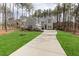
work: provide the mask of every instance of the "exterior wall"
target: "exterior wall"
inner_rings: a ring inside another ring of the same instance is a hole
[[[47,20],[47,25],[48,23],[47,28],[48,29],[53,29],[53,18],[51,17],[50,16]],[[50,23],[49,21],[50,19]]]
[[[53,17],[51,16],[52,17],[46,16],[48,17],[43,18],[45,17],[41,18],[40,17],[40,21],[41,23],[42,29],[53,29]]]

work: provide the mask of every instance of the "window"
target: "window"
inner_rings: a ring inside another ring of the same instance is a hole
[[[51,19],[48,19],[48,23],[51,23]]]

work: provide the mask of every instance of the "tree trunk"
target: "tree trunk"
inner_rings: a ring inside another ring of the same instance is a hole
[[[22,18],[23,16],[23,5],[22,7]]]
[[[65,17],[66,17],[65,12],[65,2],[63,5],[63,30],[65,31],[66,20]]]
[[[27,8],[26,10],[26,18],[27,16]]]
[[[18,5],[17,7],[17,20],[18,18]]]
[[[58,23],[59,24],[58,20],[59,18],[59,6],[57,6],[57,31],[59,27]]]
[[[5,29],[7,33],[7,24],[6,13],[6,3],[4,3],[5,9],[4,7],[5,19]]]
[[[2,15],[2,31],[4,28],[4,20],[5,22],[4,17],[4,4],[3,2],[3,6]]]
[[[14,4],[13,2],[13,7],[12,8],[13,12],[12,17],[13,15],[13,21],[15,19],[14,14]],[[14,23],[12,25],[14,30]]]

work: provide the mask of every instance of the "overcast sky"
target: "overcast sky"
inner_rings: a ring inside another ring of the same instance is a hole
[[[55,9],[53,8],[57,5],[54,3],[33,3],[34,8],[37,10],[38,9],[43,9],[41,10],[46,9]]]

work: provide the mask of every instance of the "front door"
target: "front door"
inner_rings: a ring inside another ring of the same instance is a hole
[[[47,25],[45,23],[45,29],[47,29]]]
[[[48,26],[48,30],[51,30],[51,26]]]

